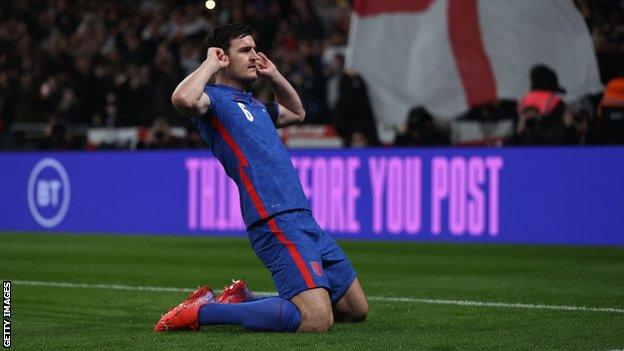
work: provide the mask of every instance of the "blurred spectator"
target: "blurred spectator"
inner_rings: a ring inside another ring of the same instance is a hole
[[[598,108],[596,134],[597,142],[609,144],[620,144],[624,143],[624,76],[619,76],[608,82]]]
[[[13,84],[10,78],[8,73],[0,71],[0,135],[2,135],[8,131],[8,126],[12,123],[13,111],[14,103],[16,99],[15,95],[15,91],[16,90],[12,89]],[[0,52],[0,61],[4,55]]]
[[[407,122],[397,134],[394,143],[395,146],[446,146],[450,145],[450,137],[449,133],[445,128],[438,126],[432,115],[423,107],[417,106],[410,111],[407,118]]]
[[[624,61],[624,3],[620,0],[574,0],[584,18],[592,35],[598,61],[602,82],[606,83],[618,75]]]
[[[41,143],[40,148],[45,150],[49,150],[53,149],[58,150],[80,150],[86,148],[86,142],[84,137],[80,136],[76,136],[67,131],[65,125],[62,121],[55,118],[52,118],[46,126],[45,131],[45,136]]]
[[[373,116],[365,80],[356,72],[351,70],[344,69],[344,57],[341,55],[337,55],[334,60],[335,66],[331,72],[328,82],[328,104],[334,108],[331,109],[332,123],[343,140],[346,146],[351,146],[353,132],[356,131],[363,133],[369,145],[374,146],[380,145],[377,133],[376,124]]]
[[[563,102],[559,96],[559,94],[565,94],[566,90],[559,85],[558,77],[552,69],[545,65],[535,65],[530,72],[530,79],[531,83],[530,90],[525,96],[521,98],[518,104],[518,109],[521,111],[529,107],[536,107],[541,115],[546,115],[552,112],[555,107]]]
[[[171,127],[165,118],[157,118],[154,123],[151,129],[150,138],[148,139],[146,147],[155,149],[178,148],[183,147],[183,141],[176,137],[171,133]]]
[[[566,127],[564,124],[564,115],[567,113],[565,104],[558,94],[563,94],[567,91],[560,86],[556,73],[550,68],[544,65],[536,65],[531,69],[530,74],[531,85],[530,90],[518,103],[518,120],[516,124],[513,140],[513,144],[526,145],[553,144],[563,144],[566,139]]]
[[[351,144],[349,145],[353,148],[357,148],[366,147],[372,146],[370,142],[367,138],[365,134],[365,133],[362,132],[357,130],[351,133],[350,140]]]
[[[322,33],[321,24],[309,1],[301,0],[292,0],[293,13],[291,23],[293,24],[295,35],[299,38],[310,40],[314,40],[319,38],[319,33]]]
[[[519,119],[516,125],[515,132],[513,139],[513,144],[520,145],[546,145],[550,144],[557,145],[564,143],[566,136],[566,129],[563,122],[564,110],[564,106],[560,103],[547,114],[542,116],[538,107],[532,106],[525,107],[519,114]]]
[[[473,107],[464,114],[459,117],[459,119],[486,122],[500,121],[500,120],[517,118],[517,103],[515,100],[501,99],[489,103]]]
[[[62,92],[61,98],[56,111],[57,116],[63,120],[76,124],[82,124],[84,115],[84,109],[81,105],[81,100],[76,95],[75,91],[70,87],[65,87]]]
[[[153,116],[164,117],[168,119],[169,123],[178,124],[181,118],[171,103],[171,95],[176,86],[181,80],[181,75],[177,66],[174,66],[174,60],[173,55],[169,52],[165,43],[161,43],[157,49],[156,55],[153,61],[152,83],[151,106]]]
[[[566,134],[564,140],[564,144],[577,145],[586,144],[594,141],[592,138],[592,127],[595,123],[594,105],[589,98],[585,98],[569,104],[569,113],[564,114],[564,124],[566,127]]]
[[[325,74],[327,75],[326,82],[326,103],[331,114],[335,114],[339,95],[340,81],[344,72],[345,64],[345,57],[341,54],[336,54],[331,63],[327,66]]]
[[[324,65],[329,65],[336,55],[345,55],[349,28],[350,24],[351,8],[348,1],[342,0],[316,0],[315,2],[319,11],[323,27],[327,33],[322,56]]]
[[[41,118],[41,113],[38,94],[38,91],[35,80],[36,78],[32,72],[26,71],[20,74],[18,78],[15,97],[16,97],[13,122],[44,122]]]
[[[200,135],[197,129],[193,126],[189,124],[186,129],[186,130],[187,135],[184,141],[184,147],[190,149],[202,148],[206,147],[203,140]]]
[[[55,119],[51,119],[49,124],[46,126],[45,133],[46,138],[43,141],[41,147],[43,149],[61,149],[61,150],[69,148],[70,137],[64,125]]]
[[[325,90],[320,61],[317,61],[315,57],[309,57],[301,62],[301,79],[299,91],[306,113],[305,123],[314,124],[323,124],[328,123],[327,113],[327,108],[325,102]]]
[[[133,64],[128,66],[127,73],[118,75],[115,80],[115,96],[118,101],[117,106],[117,115],[114,121],[114,126],[146,126],[151,123],[150,112],[150,100],[151,100],[149,83],[149,68],[146,66],[138,66]]]

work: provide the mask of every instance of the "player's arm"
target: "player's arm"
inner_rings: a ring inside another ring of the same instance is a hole
[[[204,92],[204,88],[212,76],[221,69],[227,67],[229,61],[223,50],[219,48],[209,48],[206,58],[197,69],[185,78],[176,88],[171,96],[171,100],[176,109],[186,116],[193,117],[199,117],[206,113],[210,106],[211,101],[208,95]]]
[[[269,80],[274,93],[276,102],[278,106],[278,110],[277,117],[274,122],[277,128],[279,128],[300,123],[305,119],[305,112],[300,97],[292,86],[283,75],[279,72],[274,64],[262,53],[258,53],[259,59],[257,66],[259,75]]]

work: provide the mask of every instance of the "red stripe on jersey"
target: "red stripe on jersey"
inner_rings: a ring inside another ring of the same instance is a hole
[[[234,153],[238,161],[240,166],[245,167],[249,165],[244,155],[237,144],[232,137],[219,120],[217,116],[214,115],[211,117],[213,126],[214,126],[225,141]]]
[[[267,218],[269,215],[260,197],[248,176],[244,168],[250,165],[243,153],[233,138],[216,116],[212,116],[212,123],[222,137],[234,153],[239,163],[238,171],[242,182],[261,218]],[[296,247],[284,234],[278,226],[275,220],[272,218],[268,220],[268,225],[271,231],[277,238],[280,243],[284,245],[293,259],[308,288],[315,288],[316,285],[305,263]]]
[[[243,167],[238,167],[239,174],[244,185],[244,186],[248,193],[261,218],[267,218],[269,215],[260,198],[251,181],[247,175]]]

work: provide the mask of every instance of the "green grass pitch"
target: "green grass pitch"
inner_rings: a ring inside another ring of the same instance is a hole
[[[260,350],[606,350],[624,349],[624,248],[502,245],[358,242],[340,242],[358,271],[364,289],[371,298],[371,311],[367,321],[359,324],[339,324],[325,334],[252,333],[235,326],[204,327],[198,332],[154,333],[151,328],[161,315],[186,296],[187,292],[126,289],[109,285],[192,288],[205,283],[219,290],[232,278],[245,278],[254,291],[274,291],[270,276],[243,238],[198,238],[180,237],[3,233],[0,237],[0,278],[12,280],[12,348],[16,350],[219,350],[223,349]],[[419,299],[519,303],[535,305],[613,308],[609,311],[569,310],[499,306],[472,306],[430,303]],[[82,287],[26,284],[19,281],[60,282],[89,285]],[[400,301],[391,297],[411,298]]]

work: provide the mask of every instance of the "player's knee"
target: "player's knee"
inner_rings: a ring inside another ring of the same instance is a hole
[[[307,290],[292,298],[292,302],[297,306],[301,315],[301,322],[298,330],[304,332],[325,332],[332,328],[334,323],[334,319],[331,302],[327,291],[321,287],[320,288]]]
[[[359,304],[352,309],[351,314],[351,320],[354,322],[360,322],[364,321],[367,317],[369,312],[369,306],[367,301],[362,302],[364,303]]]
[[[306,315],[302,316],[302,320],[298,331],[307,332],[325,332],[329,330],[333,327],[334,323],[333,313],[329,310],[325,309],[319,309],[319,310],[309,313]]]
[[[349,305],[344,304],[339,308],[335,311],[338,321],[343,322],[360,322],[364,321],[367,317],[369,312],[369,307],[368,303],[365,298],[360,300],[352,301]]]

